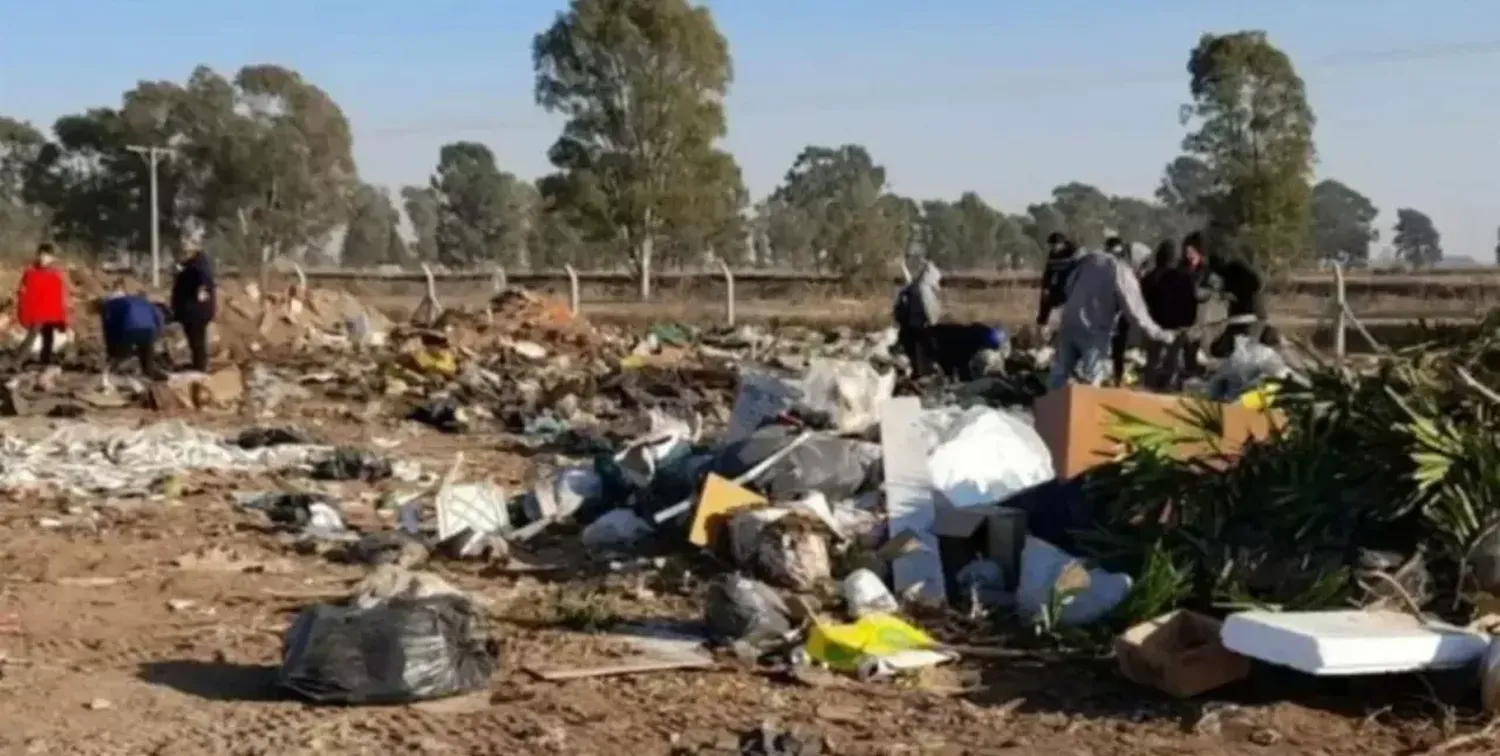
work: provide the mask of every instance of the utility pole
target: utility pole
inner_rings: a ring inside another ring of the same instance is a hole
[[[145,157],[149,167],[150,234],[151,252],[151,280],[153,288],[160,288],[160,259],[158,183],[157,164],[163,156],[175,154],[175,149],[153,146],[131,145],[125,149]]]

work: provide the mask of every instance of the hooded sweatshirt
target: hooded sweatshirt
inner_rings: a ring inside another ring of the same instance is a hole
[[[907,312],[906,322],[899,325],[928,326],[940,321],[942,313],[940,297],[941,289],[941,271],[930,261],[924,261],[921,269],[913,279],[903,290],[900,296],[906,300]]]
[[[1107,253],[1094,251],[1085,253],[1078,258],[1068,283],[1068,295],[1063,307],[1061,330],[1072,338],[1092,338],[1106,343],[1113,333],[1116,320],[1122,313],[1132,326],[1139,329],[1150,339],[1162,342],[1170,340],[1170,336],[1151,317],[1143,300],[1139,282],[1130,266]]]
[[[1037,320],[1038,325],[1045,325],[1054,309],[1063,305],[1067,297],[1067,287],[1070,273],[1079,256],[1079,250],[1075,244],[1067,242],[1061,251],[1049,253],[1042,276],[1039,309]]]
[[[1157,250],[1153,267],[1141,281],[1142,294],[1149,314],[1161,327],[1169,329],[1183,329],[1196,325],[1200,303],[1198,274],[1188,268],[1176,244],[1165,244]]]

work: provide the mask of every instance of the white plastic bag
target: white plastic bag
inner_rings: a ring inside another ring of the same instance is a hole
[[[1050,452],[1033,427],[1011,413],[986,407],[973,407],[961,413],[947,429],[941,433],[929,458],[929,470],[933,487],[955,506],[966,507],[999,503],[1013,495],[1054,478],[1055,474]]]
[[[1211,398],[1221,401],[1232,401],[1268,380],[1280,380],[1290,374],[1290,369],[1280,354],[1272,348],[1260,343],[1251,343],[1247,337],[1239,336],[1235,338],[1234,350],[1208,381],[1208,393]]]
[[[880,405],[894,394],[895,371],[882,373],[866,362],[820,359],[811,361],[807,374],[800,383],[802,404],[810,410],[828,415],[836,431],[842,434],[861,434],[878,424]]]

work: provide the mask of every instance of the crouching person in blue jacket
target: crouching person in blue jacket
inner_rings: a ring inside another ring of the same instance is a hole
[[[138,357],[143,375],[153,380],[163,380],[167,377],[156,365],[157,344],[165,328],[166,319],[163,309],[141,294],[125,294],[122,285],[118,285],[99,303],[107,357],[106,371],[111,372],[132,356]]]

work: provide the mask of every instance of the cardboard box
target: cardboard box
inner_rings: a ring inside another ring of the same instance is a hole
[[[1006,590],[1014,591],[1018,585],[1022,551],[1027,533],[1025,511],[996,505],[988,505],[959,508],[946,501],[941,494],[934,494],[935,515],[933,533],[938,539],[940,552],[946,574],[951,575],[977,557],[987,558],[998,563],[1003,570]]]
[[[1114,648],[1122,675],[1133,682],[1153,687],[1175,697],[1188,698],[1223,686],[1248,676],[1251,664],[1249,659],[1226,649],[1220,638],[1222,623],[1212,618],[1186,610],[1179,610],[1129,628],[1116,639]]]
[[[1070,479],[1107,460],[1119,451],[1119,445],[1110,440],[1114,418],[1110,408],[1156,423],[1183,425],[1185,417],[1191,417],[1194,402],[1205,400],[1124,389],[1091,387],[1086,385],[1072,384],[1060,390],[1050,392],[1037,400],[1034,406],[1035,428],[1051,452],[1055,469],[1060,479]],[[1250,409],[1239,404],[1222,404],[1224,429],[1223,448],[1231,452],[1238,450],[1246,440],[1267,437],[1276,421],[1276,414]],[[1181,457],[1207,452],[1201,445],[1184,444],[1176,450]]]

